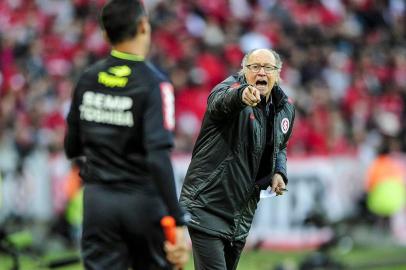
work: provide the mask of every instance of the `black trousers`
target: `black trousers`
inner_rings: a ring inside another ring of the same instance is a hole
[[[161,201],[143,192],[139,191],[94,184],[86,184],[84,191],[84,211],[83,230],[81,242],[82,250],[82,256],[85,269],[90,270],[126,270],[131,267],[135,270],[141,269],[148,270],[163,269],[167,270],[172,269],[166,258],[163,248],[164,234],[159,222],[164,213]]]
[[[216,236],[212,236],[200,231],[189,228],[189,234],[192,240],[192,244],[194,263],[195,270],[236,270],[240,256],[245,244],[245,240],[232,242],[229,241]]]

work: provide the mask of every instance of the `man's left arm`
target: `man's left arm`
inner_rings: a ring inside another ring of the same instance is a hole
[[[274,179],[276,174],[279,174],[282,178],[286,186],[288,184],[287,171],[287,153],[286,151],[288,142],[290,137],[292,133],[295,115],[295,110],[293,105],[289,103],[289,106],[292,106],[292,115],[289,128],[286,134],[285,133],[285,138],[283,142],[280,147],[279,151],[276,157],[275,170],[275,172]]]

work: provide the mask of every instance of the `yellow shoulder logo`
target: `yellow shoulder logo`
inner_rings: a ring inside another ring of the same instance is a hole
[[[131,74],[131,70],[128,66],[124,65],[125,66],[117,66],[109,68],[109,73],[111,73],[118,77],[122,77],[129,76]]]
[[[125,87],[129,79],[125,77],[131,75],[131,70],[128,66],[124,65],[122,66],[115,66],[108,69],[108,72],[103,71],[98,73],[98,82],[108,87]]]

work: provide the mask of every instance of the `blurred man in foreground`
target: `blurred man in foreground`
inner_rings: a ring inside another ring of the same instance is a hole
[[[83,232],[81,241],[83,261],[86,269],[151,269],[163,269],[182,268],[187,261],[188,251],[184,237],[185,229],[184,213],[178,205],[172,168],[169,156],[169,152],[173,144],[172,132],[174,127],[173,87],[151,64],[143,60],[149,51],[151,36],[151,28],[141,1],[135,0],[111,0],[104,6],[100,18],[105,35],[112,46],[111,55],[92,66],[83,73],[76,86],[67,120],[68,128],[65,143],[66,154],[70,158],[84,156],[86,160],[81,173],[85,183]],[[161,218],[168,214],[176,219],[176,245],[166,242],[160,223]]]
[[[294,116],[294,107],[278,85],[282,62],[276,51],[265,49],[256,49],[246,54],[243,59],[241,72],[228,78],[214,88],[209,96],[207,108],[200,133],[194,148],[191,161],[181,193],[181,204],[191,213],[191,219],[188,225],[192,241],[195,270],[236,269],[259,199],[260,190],[270,186],[273,192],[282,195],[288,182],[286,170],[286,146],[292,131]]]

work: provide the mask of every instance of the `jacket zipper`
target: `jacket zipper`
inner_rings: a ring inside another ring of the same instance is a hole
[[[266,121],[266,115],[263,114],[267,112],[265,112],[260,109],[258,110],[261,110],[260,116],[261,118],[260,125],[261,123],[261,129],[265,128],[265,132],[261,131],[261,148],[264,150],[265,147],[264,146],[266,143],[266,132],[267,126],[265,120],[264,122],[264,117]],[[261,159],[261,157],[260,156],[258,163],[256,167],[256,172],[257,174],[260,165]],[[262,155],[263,151],[262,151],[261,155]],[[254,178],[254,182],[255,184],[255,180]]]

